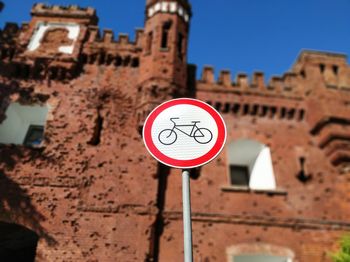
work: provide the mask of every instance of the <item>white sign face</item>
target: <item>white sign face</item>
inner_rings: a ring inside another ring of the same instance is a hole
[[[169,166],[180,168],[191,168],[203,165],[213,159],[219,154],[223,147],[226,139],[226,128],[223,119],[216,110],[209,105],[199,100],[184,98],[169,101],[162,104],[152,111],[146,120],[143,131],[143,136],[145,144],[149,152],[159,161]]]

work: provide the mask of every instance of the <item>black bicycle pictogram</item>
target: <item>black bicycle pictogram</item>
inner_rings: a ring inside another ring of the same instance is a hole
[[[160,132],[158,136],[159,141],[164,145],[170,145],[174,143],[177,139],[177,131],[179,131],[186,135],[190,137],[193,137],[196,142],[200,144],[205,144],[209,143],[212,139],[213,137],[212,133],[209,129],[205,128],[199,128],[196,124],[201,122],[199,121],[192,121],[190,122],[194,124],[182,125],[177,125],[174,120],[180,118],[178,117],[174,117],[169,119],[175,125],[170,129],[165,129]],[[191,131],[189,133],[184,131],[180,129],[182,127],[192,127]]]

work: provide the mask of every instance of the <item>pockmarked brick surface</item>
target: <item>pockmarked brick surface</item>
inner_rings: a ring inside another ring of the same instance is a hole
[[[182,261],[183,251],[181,186],[181,170],[171,169],[157,163],[145,149],[140,132],[146,116],[157,105],[169,99],[179,97],[193,97],[209,103],[222,114],[228,129],[227,143],[244,138],[258,141],[270,148],[277,186],[276,190],[239,190],[230,185],[227,145],[215,160],[192,173],[191,187],[194,262],[231,261],[234,254],[259,253],[285,256],[299,262],[329,261],[328,252],[337,249],[336,240],[350,230],[349,190],[350,174],[350,70],[346,55],[313,51],[302,51],[291,69],[283,75],[265,79],[261,71],[249,76],[241,73],[234,77],[227,69],[220,72],[217,80],[213,67],[204,67],[200,80],[196,80],[196,66],[187,64],[187,48],[192,10],[187,0],[168,1],[147,0],[144,29],[136,30],[134,41],[122,34],[115,38],[112,30],[99,30],[97,12],[92,8],[49,6],[38,4],[31,9],[31,22],[20,25],[9,23],[0,31],[0,123],[5,120],[7,107],[14,102],[24,105],[47,105],[49,110],[45,127],[44,140],[39,148],[10,144],[0,144],[0,222],[24,226],[39,236],[35,261]],[[38,48],[30,50],[36,37]],[[48,26],[47,31],[39,28],[43,25]]]

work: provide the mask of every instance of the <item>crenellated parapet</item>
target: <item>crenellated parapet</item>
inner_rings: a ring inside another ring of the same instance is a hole
[[[274,76],[269,80],[268,84],[265,83],[264,72],[256,72],[250,77],[244,73],[238,73],[233,82],[230,70],[223,70],[219,72],[218,80],[216,79],[213,66],[205,66],[202,72],[201,79],[197,81],[197,90],[220,92],[227,92],[240,93],[255,95],[283,97],[294,99],[300,99],[302,95],[302,88],[299,81],[301,77],[292,72],[285,73],[282,77]]]
[[[83,49],[81,56],[81,61],[85,64],[113,65],[117,66],[122,66],[139,67],[139,57],[142,50],[143,29],[136,29],[135,34],[135,40],[132,42],[127,34],[119,34],[117,39],[114,38],[114,34],[112,30],[108,29],[104,29],[102,34],[100,34],[99,28],[95,26],[89,26],[88,29],[87,40],[84,44]]]
[[[87,24],[97,24],[98,20],[95,9],[90,7],[84,8],[80,7],[77,5],[61,6],[63,5],[47,5],[42,3],[38,3],[33,6],[31,11],[31,15],[37,17],[45,17],[54,18],[52,17],[69,18],[78,19],[82,22],[84,22]]]
[[[243,73],[238,73],[233,82],[230,70],[222,70],[219,74],[218,79],[216,80],[213,67],[209,66],[204,66],[201,79],[196,82],[197,97],[204,100],[223,114],[232,114],[237,117],[249,117],[265,119],[270,119],[288,121],[296,121],[300,122],[305,120],[306,114],[305,104],[302,99],[299,86],[297,82],[297,76],[291,73],[287,73],[282,77],[274,77],[270,80],[269,85],[265,84],[264,75],[262,72],[256,72],[250,77]]]
[[[262,72],[255,72],[251,77],[244,73],[238,73],[233,80],[230,70],[224,70],[220,71],[217,80],[215,76],[214,68],[210,66],[204,66],[202,72],[201,79],[197,81],[197,89],[202,90],[209,90],[217,92],[238,92],[246,94],[277,96],[293,99],[301,99],[312,93],[316,96],[336,96],[341,93],[343,98],[350,97],[350,68],[347,62],[347,58],[345,55],[326,52],[310,51],[303,51],[299,56],[297,60],[290,70],[281,76],[272,76],[266,83]],[[314,85],[317,81],[317,86]]]

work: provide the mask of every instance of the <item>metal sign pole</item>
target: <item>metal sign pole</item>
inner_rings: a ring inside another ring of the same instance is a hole
[[[193,260],[192,249],[192,237],[191,216],[190,194],[190,175],[188,170],[183,170],[182,175],[182,180],[183,202],[183,213],[184,235],[184,261],[187,262],[192,262]]]

